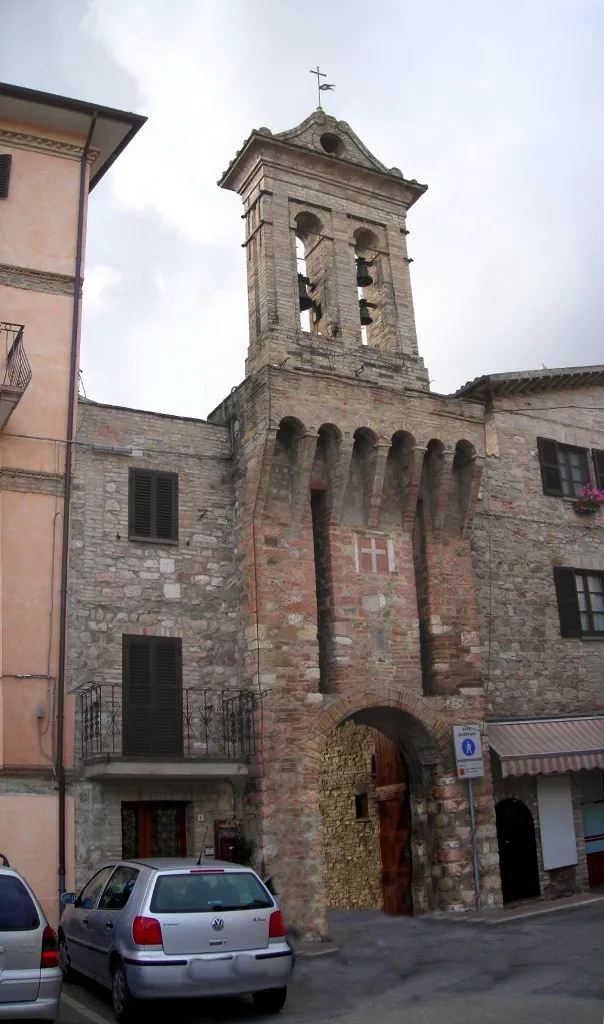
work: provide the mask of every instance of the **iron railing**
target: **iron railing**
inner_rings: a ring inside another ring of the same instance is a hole
[[[4,340],[5,356],[5,368],[2,386],[24,391],[32,379],[32,370],[26,355],[23,343],[24,326],[4,322],[0,322],[0,339]]]
[[[174,739],[174,757],[154,754],[154,745],[150,736],[148,751],[142,750],[136,755],[143,760],[201,760],[248,761],[256,751],[255,716],[260,696],[250,691],[229,690],[225,691],[204,690],[191,687],[182,690],[182,734]],[[122,689],[121,684],[101,684],[92,684],[80,693],[81,756],[83,760],[102,759],[116,760],[124,757],[123,748],[124,731],[128,729],[128,722],[124,721]]]

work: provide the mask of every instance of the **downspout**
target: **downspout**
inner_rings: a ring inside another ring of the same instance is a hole
[[[70,372],[67,422],[61,566],[61,577],[57,714],[56,770],[59,798],[58,821],[59,837],[59,862],[58,866],[59,900],[65,891],[66,863],[66,778],[64,764],[65,701],[66,675],[68,570],[69,562],[70,508],[72,484],[72,462],[78,366],[78,338],[82,281],[83,236],[86,193],[87,162],[97,118],[96,111],[92,117],[88,133],[81,157],[79,189],[71,342]]]

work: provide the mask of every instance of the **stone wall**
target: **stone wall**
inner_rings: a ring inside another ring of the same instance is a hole
[[[76,696],[91,683],[116,684],[118,696],[122,679],[122,634],[182,637],[183,686],[214,694],[243,687],[238,581],[233,536],[233,497],[230,455],[231,439],[227,429],[199,421],[83,402],[80,406],[74,477],[71,529],[68,688]],[[72,786],[76,802],[76,863],[79,882],[107,857],[121,856],[121,801],[158,800],[188,801],[187,819],[188,853],[199,853],[207,832],[212,845],[214,819],[233,818],[233,788],[229,782],[204,781],[167,783],[157,778],[138,784],[85,781],[80,755],[81,723],[79,712],[76,717],[76,768]],[[178,473],[179,541],[175,544],[128,540],[129,469],[133,467]],[[132,456],[110,452],[108,448],[133,447]],[[240,822],[245,811],[239,794],[237,811]]]
[[[81,781],[75,787],[76,826],[75,843],[76,887],[82,886],[98,867],[108,860],[122,857],[122,803],[148,801],[186,802],[186,856],[198,856],[206,844],[214,847],[214,824],[216,820],[241,822],[242,810],[240,792],[236,792],[228,781],[167,782],[158,779],[142,783],[134,781],[109,784]]]
[[[564,391],[558,390],[532,396],[497,399],[488,416],[488,450],[472,540],[483,658],[487,673],[487,712],[491,717],[542,716],[604,711],[604,689],[602,685],[602,639],[562,638],[553,579],[553,565],[604,571],[604,511],[590,518],[577,516],[567,498],[544,495],[537,451],[537,436],[588,449],[604,449],[604,388],[586,387]]]
[[[372,758],[374,751],[372,730],[366,727],[347,724],[333,732],[328,739],[323,760],[319,792],[326,873],[327,900],[329,908],[352,909],[382,909],[381,861],[379,833],[379,814],[372,771]],[[367,799],[367,816],[359,819],[356,815],[355,796],[363,794]]]

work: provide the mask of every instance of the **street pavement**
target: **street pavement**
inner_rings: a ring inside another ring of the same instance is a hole
[[[533,918],[499,924],[429,918],[395,918],[372,912],[338,912],[331,915],[329,928],[340,949],[336,954],[297,959],[287,1005],[274,1021],[280,1024],[308,1024],[312,1022],[354,1024],[460,1024],[604,1024],[604,902]],[[176,1020],[181,1024],[240,1024],[261,1018],[245,999],[198,1004],[157,1004],[144,1012],[143,1022]],[[60,1024],[113,1024],[109,995],[101,989],[85,983],[66,986]]]

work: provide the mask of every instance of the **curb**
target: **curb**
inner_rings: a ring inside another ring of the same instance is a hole
[[[484,916],[476,911],[472,911],[467,914],[456,914],[426,915],[426,919],[442,921],[453,921],[470,925],[478,925],[482,926],[515,923],[520,923],[525,920],[552,914],[577,910],[604,901],[604,894],[599,894],[579,901],[562,905],[558,904],[551,905],[543,904],[530,910],[524,910],[520,912],[510,912],[491,917]]]

